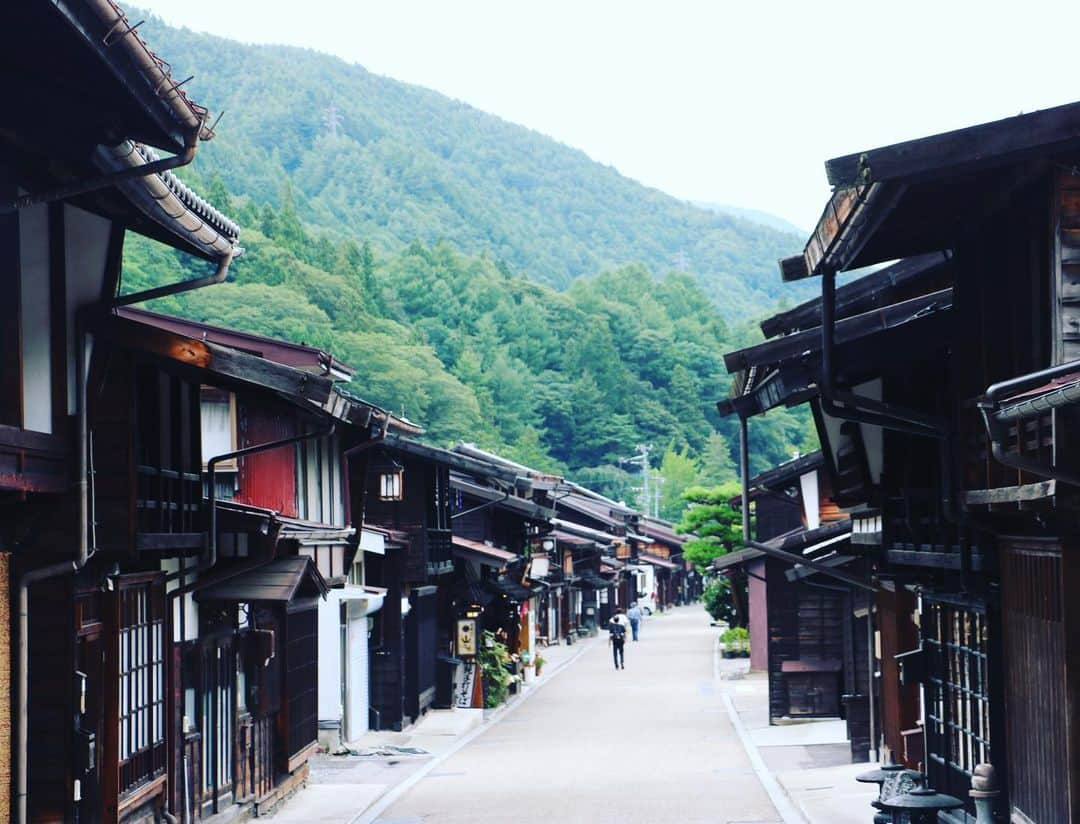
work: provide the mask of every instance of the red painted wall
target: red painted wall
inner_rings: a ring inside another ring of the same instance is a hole
[[[240,458],[236,501],[275,510],[288,517],[297,517],[296,458],[296,445],[290,445]],[[238,398],[237,422],[239,447],[241,448],[297,435],[295,416],[291,410],[279,411],[262,404],[250,404]]]

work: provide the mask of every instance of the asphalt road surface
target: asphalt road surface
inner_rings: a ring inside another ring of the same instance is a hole
[[[437,767],[380,816],[377,824],[450,824],[556,822],[775,824],[782,820],[758,780],[728,718],[713,672],[712,647],[716,632],[703,609],[696,604],[650,618],[643,625],[640,642],[626,642],[626,669],[615,671],[603,637],[511,713]]]

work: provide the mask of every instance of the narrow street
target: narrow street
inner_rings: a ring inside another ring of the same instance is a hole
[[[726,824],[773,824],[781,819],[758,780],[726,714],[719,685],[714,682],[712,648],[716,633],[701,606],[693,604],[648,619],[638,643],[627,642],[626,670],[614,671],[606,641],[601,637],[579,658],[511,714],[432,771],[377,820],[378,824],[465,824],[469,822],[662,822]]]

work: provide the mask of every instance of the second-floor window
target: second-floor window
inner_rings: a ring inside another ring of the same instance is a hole
[[[298,517],[304,520],[339,526],[343,525],[344,511],[341,488],[339,443],[336,437],[332,437],[300,442],[297,448],[297,507]]]
[[[237,450],[237,410],[235,394],[204,385],[201,389],[201,404],[202,461],[204,469],[212,457]],[[215,471],[216,497],[220,500],[232,499],[236,491],[237,477],[237,461],[234,459],[217,463]]]

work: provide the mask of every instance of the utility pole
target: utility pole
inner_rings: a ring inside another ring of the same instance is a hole
[[[651,446],[647,445],[638,445],[637,449],[641,457],[643,483],[642,492],[642,504],[641,508],[642,512],[648,515],[650,510],[651,499],[650,492],[650,475],[649,454],[651,450]]]
[[[338,130],[341,124],[341,116],[336,107],[335,103],[331,101],[326,111],[325,122],[328,130],[331,136],[336,138],[338,135]]]

